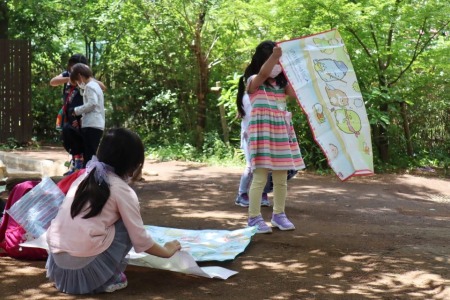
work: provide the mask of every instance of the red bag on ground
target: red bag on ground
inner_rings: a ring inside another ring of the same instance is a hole
[[[28,192],[37,185],[41,181],[26,181],[16,185],[10,193],[5,208],[5,212],[1,221],[0,230],[0,251],[1,249],[0,256],[8,256],[19,259],[38,260],[45,260],[48,255],[46,249],[27,247],[22,247],[19,245],[27,240],[25,229],[12,218],[6,211],[11,207]],[[84,173],[83,169],[70,175],[65,177],[57,184],[63,193],[66,195],[71,185],[80,175]]]
[[[18,224],[6,211],[8,209],[24,195],[39,183],[39,181],[26,181],[16,185],[10,193],[5,208],[5,212],[0,227],[0,246],[5,252],[0,254],[2,256],[8,256],[19,259],[42,260],[46,259],[48,255],[46,249],[22,247],[19,244],[26,241],[26,232],[23,227]]]
[[[65,177],[57,183],[57,185],[65,195],[68,191],[73,182],[81,175],[85,172],[85,169],[81,169],[81,170],[75,172]]]

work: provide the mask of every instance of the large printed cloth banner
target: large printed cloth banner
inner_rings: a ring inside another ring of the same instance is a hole
[[[373,175],[373,160],[370,127],[364,103],[353,67],[343,41],[338,31],[334,29],[326,32],[277,43],[283,52],[280,62],[287,78],[296,93],[299,104],[307,116],[308,121],[316,141],[326,156],[330,166],[340,179],[344,181],[353,176]]]

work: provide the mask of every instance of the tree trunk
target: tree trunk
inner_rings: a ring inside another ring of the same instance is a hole
[[[197,95],[198,97],[197,121],[196,129],[196,148],[197,150],[201,150],[203,146],[204,142],[204,133],[206,125],[206,105],[204,95]]]
[[[0,39],[8,39],[8,31],[9,15],[8,11],[7,2],[5,1],[0,1]]]
[[[94,39],[91,41],[92,45],[92,57],[90,62],[92,71],[93,70],[96,69],[96,65],[97,63],[96,59],[98,50],[96,42],[96,39]]]
[[[377,135],[375,137],[375,143],[377,147],[379,153],[380,159],[384,162],[389,162],[389,143],[388,130],[382,124],[376,125],[377,129],[376,131]],[[379,75],[379,83],[380,89],[384,94],[388,94],[388,88],[386,79],[383,75]],[[380,111],[388,115],[388,109],[389,107],[385,100],[389,97],[382,97],[380,107]],[[382,74],[383,69],[380,68],[380,74]]]
[[[196,93],[198,100],[197,110],[196,141],[196,146],[197,150],[201,150],[203,146],[204,142],[204,133],[206,126],[206,111],[207,105],[206,100],[206,96],[209,91],[208,82],[209,75],[208,62],[202,50],[202,30],[205,20],[206,13],[207,9],[207,5],[205,4],[202,10],[199,14],[199,17],[196,24],[194,41],[193,50],[195,54],[196,59],[199,72],[199,75]]]
[[[87,36],[84,36],[85,44],[85,57],[87,58],[89,66],[90,65],[91,65],[90,57],[91,53],[90,48],[90,44],[89,40]]]
[[[402,119],[403,117],[403,128],[406,141],[407,155],[411,157],[413,156],[413,149],[412,145],[411,136],[408,119],[407,105],[406,102],[401,102],[400,104]]]
[[[199,69],[200,76],[198,85],[196,93],[198,101],[197,112],[197,124],[196,148],[200,151],[202,147],[204,142],[204,133],[206,126],[206,110],[207,106],[206,99],[206,95],[209,91],[208,82],[209,73],[206,61],[199,46],[199,49],[196,50],[199,54],[197,58]]]
[[[223,104],[220,104],[219,107],[220,116],[223,134],[223,139],[225,143],[225,144],[229,146],[229,133],[228,126],[225,114],[225,108]],[[221,90],[221,85],[220,81],[216,81],[216,86],[210,88],[210,91],[216,93],[220,96]]]
[[[374,142],[378,150],[379,155],[380,159],[384,162],[387,162],[389,159],[389,144],[387,134],[387,130],[381,125],[375,125],[373,134],[374,136]]]

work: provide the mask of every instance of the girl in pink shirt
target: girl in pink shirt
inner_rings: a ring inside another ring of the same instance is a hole
[[[138,199],[136,194],[126,182],[139,172],[144,162],[144,148],[141,140],[138,135],[124,128],[111,129],[104,135],[98,149],[97,154],[88,164],[85,173],[75,180],[68,192],[65,199],[47,232],[47,240],[50,250],[46,266],[47,270],[47,277],[54,282],[57,289],[65,293],[74,294],[84,294],[106,292],[110,292],[127,287],[127,280],[124,271],[127,265],[126,256],[132,247],[138,252],[145,252],[156,256],[168,258],[181,248],[180,244],[177,240],[169,242],[162,246],[154,242],[145,229],[139,209]]]

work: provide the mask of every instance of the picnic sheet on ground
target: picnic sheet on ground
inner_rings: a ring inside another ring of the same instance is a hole
[[[348,52],[338,31],[335,29],[321,33],[277,43],[283,52],[280,62],[287,78],[294,89],[299,103],[306,115],[315,139],[327,158],[329,165],[341,180],[345,180],[353,176],[364,175],[372,175],[374,171],[370,127],[363,100],[357,80]]]
[[[237,274],[237,272],[220,267],[211,266],[207,267],[199,267],[196,261],[218,261],[231,260],[244,251],[250,242],[251,238],[256,232],[256,227],[249,227],[232,231],[226,230],[193,230],[162,227],[146,225],[146,229],[157,243],[162,244],[175,239],[180,241],[183,250],[168,259],[156,257],[145,253],[137,253],[132,249],[129,254],[129,263],[133,265],[162,269],[210,278],[226,279],[233,275]],[[57,185],[49,178],[45,178],[28,193],[14,204],[7,212],[28,232],[27,241],[20,245],[24,247],[34,247],[48,249],[45,233],[52,219],[56,216],[58,209],[64,198]]]

